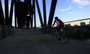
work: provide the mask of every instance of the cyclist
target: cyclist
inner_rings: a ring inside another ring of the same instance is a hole
[[[57,33],[59,37],[58,41],[59,40],[61,40],[59,30],[60,32],[63,27],[64,27],[64,23],[59,19],[57,18],[59,17],[55,17],[55,19],[53,25],[54,26],[56,21],[58,28],[57,29]]]

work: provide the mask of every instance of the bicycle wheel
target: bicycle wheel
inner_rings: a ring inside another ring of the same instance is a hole
[[[57,40],[57,34],[54,33],[52,36],[52,37],[54,41]]]
[[[69,37],[68,36],[65,32],[61,32],[60,37],[61,35],[61,42],[65,44],[69,41]]]

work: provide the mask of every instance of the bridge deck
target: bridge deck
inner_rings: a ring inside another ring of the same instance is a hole
[[[53,41],[51,35],[45,34],[39,33],[41,32],[26,30],[16,30],[16,33],[13,35],[9,37],[4,39],[1,41],[0,42],[0,54],[90,54],[90,44],[75,40],[71,39],[70,40],[67,44],[63,44],[59,41]]]

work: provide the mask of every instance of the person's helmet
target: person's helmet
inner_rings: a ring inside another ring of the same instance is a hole
[[[55,19],[58,19],[58,17],[55,17]]]

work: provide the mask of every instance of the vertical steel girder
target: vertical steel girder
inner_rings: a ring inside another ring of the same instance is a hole
[[[27,17],[28,9],[28,2],[27,4],[28,0],[24,0],[25,2],[25,23],[27,21]]]
[[[33,14],[32,16],[32,28],[33,26]]]
[[[15,29],[17,24],[16,22],[17,12],[17,1],[15,0]]]
[[[31,15],[31,29],[33,26],[33,15]]]
[[[28,16],[27,19],[27,28],[29,28],[29,24],[30,16]]]
[[[8,0],[5,0],[5,15],[6,25],[9,25],[8,20]]]
[[[27,6],[27,0],[23,0],[25,1],[25,21],[26,23],[27,15],[27,9],[28,11]]]
[[[29,3],[28,4],[29,7],[27,8],[29,9],[28,12],[30,12],[31,8],[30,9],[31,5],[31,0],[28,0]]]
[[[35,7],[35,0],[33,0],[34,12],[34,26],[36,29],[36,18]]]
[[[40,11],[38,3],[38,1],[36,0],[37,7],[40,20],[41,26],[43,26],[43,23]]]
[[[25,2],[25,21],[27,21],[27,28],[29,28],[29,23],[30,17],[28,16],[26,15],[31,13],[28,13],[31,11],[29,10],[31,6],[31,0],[24,0]]]
[[[48,26],[51,26],[53,19],[54,14],[57,1],[58,0],[52,0],[52,2],[50,12],[49,17]]]
[[[5,25],[5,21],[3,12],[1,0],[0,1],[0,25]]]
[[[12,21],[13,11],[13,0],[12,0],[11,5],[10,16],[10,25],[12,25]]]
[[[47,22],[46,24],[46,7],[45,0],[43,0],[43,8],[44,20],[44,24],[46,27]]]
[[[29,28],[31,28],[31,19],[29,22]]]
[[[29,12],[32,10],[30,9],[31,5],[31,0],[28,0],[29,3],[27,4],[29,5],[28,8],[29,9],[28,12]],[[27,25],[29,29],[29,26],[30,16],[27,21],[28,21],[28,25]],[[30,12],[29,14],[31,15]]]

